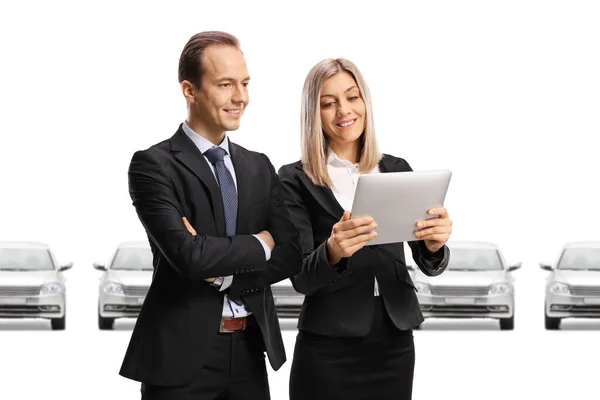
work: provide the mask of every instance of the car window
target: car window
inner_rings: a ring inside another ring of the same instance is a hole
[[[47,249],[33,249],[11,248],[0,248],[0,270],[7,271],[35,271],[54,270],[55,267],[49,252]]]
[[[569,248],[564,250],[560,258],[557,269],[582,270],[600,270],[600,248]]]
[[[152,264],[153,258],[150,248],[122,248],[117,250],[111,264],[110,269],[117,270],[153,270]]]
[[[471,249],[451,248],[449,262],[447,270],[474,271],[503,270],[502,263],[498,250],[493,249]]]

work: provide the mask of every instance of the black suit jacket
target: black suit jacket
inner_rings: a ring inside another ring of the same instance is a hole
[[[331,266],[327,259],[326,242],[331,233],[333,225],[341,219],[344,211],[329,188],[314,185],[303,169],[299,161],[282,167],[278,172],[282,184],[285,201],[294,223],[299,230],[303,257],[302,271],[291,279],[296,291],[305,295],[298,326],[300,330],[331,336],[352,337],[364,336],[369,332],[373,318],[374,276],[378,281],[380,293],[392,320],[399,329],[406,330],[418,326],[423,320],[413,284],[406,267],[403,243],[366,246],[349,258],[345,258],[336,266]],[[449,258],[449,248],[445,246],[434,254],[429,252],[422,241],[409,242],[416,264],[428,276],[440,275],[445,269]],[[396,172],[413,170],[405,160],[385,154],[379,164],[381,172]]]
[[[154,272],[151,284],[131,337],[120,372],[123,377],[155,385],[177,386],[186,384],[197,375],[218,332],[223,308],[223,294],[205,282],[205,278],[234,275],[229,292],[233,295],[240,295],[257,320],[272,369],[277,370],[285,362],[286,357],[270,285],[298,273],[302,263],[298,235],[282,202],[280,181],[269,159],[263,154],[252,152],[230,142],[230,154],[236,173],[238,193],[237,235],[226,238],[224,213],[219,187],[207,161],[181,127],[171,138],[133,155],[129,169],[129,191],[138,216],[146,231],[154,257]],[[274,238],[275,246],[267,263],[262,245],[253,235],[267,229]],[[182,224],[184,215],[198,233],[193,237]]]

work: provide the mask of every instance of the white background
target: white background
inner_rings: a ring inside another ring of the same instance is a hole
[[[65,332],[50,332],[46,322],[0,321],[0,399],[84,397],[91,399],[138,399],[139,385],[116,375],[130,335],[131,323],[117,324],[118,332],[99,332],[96,328],[97,277],[91,262],[107,259],[118,241],[145,239],[127,191],[127,169],[132,153],[171,136],[187,114],[177,79],[178,58],[185,43],[197,31],[217,29],[231,32],[240,38],[251,76],[250,105],[232,141],[267,154],[276,168],[299,159],[300,92],[308,70],[322,58],[343,56],[358,64],[371,89],[380,149],[408,160],[414,170],[448,168],[454,172],[446,204],[455,223],[452,239],[490,240],[501,246],[507,258],[524,262],[517,273],[516,331],[499,333],[495,322],[426,322],[424,331],[416,332],[417,356],[414,397],[465,399],[521,397],[597,399],[598,323],[565,322],[563,332],[546,332],[543,328],[543,287],[546,274],[537,263],[555,258],[564,241],[598,239],[600,197],[596,138],[600,129],[600,6],[594,1],[477,1],[388,3],[339,1],[258,3],[249,1],[179,2],[86,1],[82,2],[1,2],[0,13],[0,240],[39,240],[51,244],[60,260],[76,263],[68,273],[68,320]],[[271,376],[274,400],[287,399],[288,364]],[[290,361],[295,333],[293,323],[285,334]]]

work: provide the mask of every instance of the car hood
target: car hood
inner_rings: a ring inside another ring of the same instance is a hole
[[[575,286],[600,286],[600,271],[587,271],[557,270],[554,276],[554,280]]]
[[[413,280],[436,286],[486,286],[494,283],[507,281],[505,271],[456,271],[446,270],[440,275],[433,277],[427,276],[420,271],[416,271]]]
[[[151,281],[153,272],[152,270],[146,271],[136,271],[114,270],[108,270],[108,280],[113,282],[120,283],[126,286],[150,286]]]
[[[57,274],[57,271],[0,271],[0,286],[40,286],[46,283],[60,281]]]

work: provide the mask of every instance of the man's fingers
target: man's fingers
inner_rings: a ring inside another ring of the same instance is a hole
[[[184,225],[189,232],[193,235],[195,236],[197,234],[195,230],[191,225],[187,219],[186,217],[182,217],[182,218]]]

